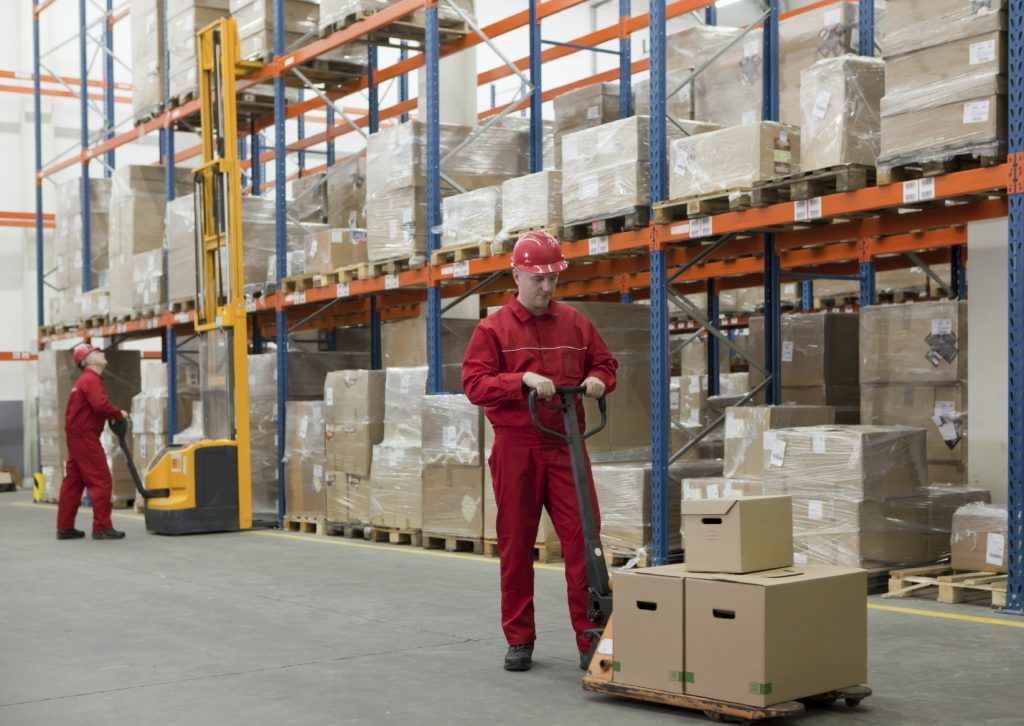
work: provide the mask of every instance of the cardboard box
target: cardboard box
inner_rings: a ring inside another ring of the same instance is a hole
[[[163,17],[163,0],[130,0],[129,11],[133,20],[131,24],[132,35],[131,41],[132,110],[134,119],[141,120],[163,107],[163,94],[164,64],[163,62],[165,39]]]
[[[555,116],[555,127],[556,143],[565,135],[604,124],[619,119],[619,88],[617,83],[601,83],[583,87],[556,97],[553,103]]]
[[[384,416],[385,370],[342,370],[327,372],[324,383],[324,420],[329,423],[353,422],[368,423],[383,422]]]
[[[290,196],[288,203],[289,214],[301,222],[327,223],[327,204],[326,197],[325,172],[316,172],[318,173],[300,176],[291,183]]]
[[[886,91],[887,63],[879,59],[849,55],[819,60],[800,74],[801,168],[805,172],[846,164],[874,165],[880,149],[880,101]]]
[[[926,483],[930,485],[963,486],[969,484],[966,461],[948,461],[944,462],[928,462],[927,467]]]
[[[975,503],[991,504],[991,494],[988,490],[957,486],[930,486],[925,490],[929,501],[930,520],[929,525],[929,551],[935,561],[948,559],[951,554],[951,541],[953,516],[958,509],[968,504]]]
[[[816,426],[768,431],[764,433],[764,477],[766,493],[776,495],[786,494],[797,497],[857,500],[881,500],[918,495],[926,483],[925,452],[925,431],[918,429],[899,426]]]
[[[344,523],[350,523],[350,511],[347,493],[347,485],[346,474],[328,469],[325,474],[326,494],[326,517],[329,522]]]
[[[325,437],[327,467],[331,470],[364,477],[370,475],[373,446],[383,441],[384,426],[383,421],[374,423],[325,423],[326,430]]]
[[[861,351],[860,380],[862,384],[885,383],[935,384],[967,382],[967,301],[940,301],[908,304],[862,307],[860,314],[860,339]]]
[[[346,159],[339,161],[327,171],[326,183],[327,224],[333,228],[366,229],[367,225],[366,212],[366,163],[365,154],[354,154]]]
[[[286,405],[286,431],[284,453],[285,465],[286,513],[292,515],[321,516],[326,514],[325,470],[324,428],[321,401],[310,402],[288,401]]]
[[[685,630],[685,664],[693,679],[687,686],[687,694],[754,706],[767,706],[865,682],[867,678],[867,611],[864,604],[866,574],[863,570],[815,565],[806,565],[745,575],[699,575],[690,572],[686,577]]]
[[[686,478],[682,480],[682,491],[683,501],[688,501],[710,499],[729,499],[748,496],[764,496],[764,490],[763,481],[756,479],[745,479],[729,478],[722,476],[712,476],[710,477],[700,477]]]
[[[758,123],[763,115],[761,107],[763,78],[763,40],[761,28],[748,32],[744,38],[727,49],[705,69],[695,86],[695,115],[697,119],[727,127]],[[695,66],[709,59],[731,40],[742,31],[738,28],[718,27],[712,31],[702,30],[699,34],[697,56],[700,60]]]
[[[881,40],[885,58],[923,48],[946,45],[953,41],[991,31],[1007,29],[1006,0],[987,0],[983,2],[974,2],[962,0],[900,0],[886,4],[885,33]]]
[[[347,522],[354,524],[370,525],[371,517],[377,510],[374,505],[375,501],[372,495],[372,482],[370,478],[359,477],[354,475],[346,475],[344,479],[346,492],[345,504],[347,505],[348,517]],[[341,514],[341,507],[337,506],[337,513]]]
[[[754,183],[799,172],[801,168],[800,155],[800,130],[796,127],[770,122],[759,122],[670,139],[669,182],[671,200],[721,192],[752,188]]]
[[[502,185],[501,203],[502,213],[502,226],[505,231],[514,232],[536,228],[561,228],[563,224],[562,199],[562,175],[560,171],[546,170],[506,181]]]
[[[424,395],[422,402],[422,460],[424,465],[443,466],[447,465],[480,466],[482,462],[483,431],[482,427],[483,409],[473,404],[462,394]]]
[[[500,233],[502,228],[502,186],[491,186],[444,198],[443,205],[441,247],[449,247],[493,241]]]
[[[967,76],[974,77],[1006,73],[1007,64],[1006,30],[993,30],[980,34],[951,40],[943,44],[920,49],[898,55],[887,55],[885,61],[885,91],[889,94],[897,94],[933,84],[939,84]]]
[[[683,527],[687,541],[686,561],[688,569],[695,572],[713,572],[742,573],[792,566],[793,549],[792,538],[793,526],[792,503],[788,496],[765,496],[738,499],[692,500],[682,504]]]
[[[693,72],[694,68],[682,68],[674,70],[669,70],[666,75],[666,111],[679,120],[691,120],[695,118],[694,99],[694,81],[686,82]],[[644,116],[650,116],[650,102],[649,77],[633,82],[633,111],[635,115]]]
[[[354,265],[368,261],[367,252],[366,231],[359,229],[332,229],[305,236],[305,273],[310,274],[332,272],[338,268]]]
[[[926,450],[928,461],[967,461],[967,386],[964,382],[947,385],[867,384],[861,387],[861,417],[864,424],[906,425],[924,429],[927,433]]]
[[[815,425],[829,425],[834,423],[835,410],[827,406],[746,406],[727,409],[724,433],[725,462],[723,473],[725,477],[762,479],[763,475],[763,434],[766,430]]]
[[[442,466],[426,465],[422,472],[422,514],[424,531],[447,536],[478,539],[483,537],[483,471],[480,465],[468,466],[451,464]]]
[[[782,316],[781,341],[782,382],[784,386],[856,385],[859,380],[859,358],[858,337],[860,329],[858,315],[850,313],[822,313],[818,314],[791,314]],[[764,317],[755,317],[750,320],[749,345],[755,360],[764,359]],[[751,386],[757,386],[764,378],[757,370],[750,370]]]
[[[1008,533],[1008,515],[1006,507],[977,503],[972,503],[962,507],[955,512],[952,519],[951,550],[951,566],[956,570],[1008,573],[1007,545]]]
[[[404,531],[422,529],[421,462],[421,450],[419,446],[390,445],[387,440],[373,448],[373,458],[370,483],[369,523],[375,526],[395,528]]]
[[[673,693],[685,693],[687,680],[685,661],[685,606],[686,568],[678,565],[630,570],[619,570],[614,573],[613,605],[615,616],[614,662],[612,680],[616,683],[656,689]]]

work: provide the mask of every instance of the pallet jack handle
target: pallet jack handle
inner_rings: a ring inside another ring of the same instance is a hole
[[[585,632],[595,648],[605,625],[612,614],[612,600],[609,576],[594,510],[589,478],[587,472],[583,442],[604,429],[607,424],[607,410],[606,399],[602,397],[597,400],[601,418],[600,424],[589,431],[580,433],[576,404],[577,397],[585,393],[585,387],[556,387],[555,392],[562,402],[546,405],[548,409],[562,411],[565,433],[556,432],[543,426],[538,419],[537,390],[530,390],[528,401],[532,424],[540,432],[567,443],[573,473],[584,543],[584,558],[590,599],[587,617],[599,628]]]
[[[137,491],[144,499],[169,497],[170,489],[160,489],[148,490],[144,487],[137,470],[129,447],[125,439],[128,429],[127,419],[109,421],[109,426],[111,430],[117,437],[122,451],[126,459],[127,465]]]

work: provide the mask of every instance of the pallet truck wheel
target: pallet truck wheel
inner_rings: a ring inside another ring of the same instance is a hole
[[[848,697],[844,699],[847,706],[851,708],[855,708],[860,704],[862,699],[858,698],[852,698]]]

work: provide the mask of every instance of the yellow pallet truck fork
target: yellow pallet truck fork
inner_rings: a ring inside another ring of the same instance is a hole
[[[574,478],[584,543],[585,567],[588,579],[589,601],[588,616],[596,627],[585,632],[585,637],[592,643],[589,666],[583,681],[583,690],[631,700],[654,703],[702,712],[712,721],[736,720],[749,723],[766,719],[796,716],[805,712],[805,704],[801,701],[789,701],[769,706],[757,707],[614,682],[613,598],[605,557],[596,522],[584,457],[583,442],[603,429],[607,421],[605,398],[598,399],[601,421],[598,426],[581,434],[576,409],[577,397],[585,393],[584,387],[556,387],[557,403],[548,404],[547,408],[562,411],[565,434],[543,427],[537,417],[537,391],[531,390],[528,400],[532,423],[538,431],[567,444]],[[869,687],[858,685],[815,696],[804,700],[827,705],[843,699],[849,707],[855,706],[872,693]]]

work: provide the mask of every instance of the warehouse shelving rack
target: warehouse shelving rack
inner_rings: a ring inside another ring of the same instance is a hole
[[[619,233],[564,244],[565,255],[575,262],[562,276],[560,295],[598,299],[650,299],[654,563],[667,559],[669,304],[681,294],[706,292],[710,322],[716,321],[717,295],[723,289],[765,284],[767,370],[779,371],[780,285],[784,278],[803,283],[806,308],[815,278],[858,279],[861,305],[875,302],[875,272],[908,265],[903,255],[914,253],[918,264],[951,263],[953,293],[965,295],[963,268],[967,221],[1008,216],[1010,240],[1009,552],[1008,610],[1024,614],[1024,363],[1019,356],[1024,334],[1024,7],[1009,3],[1009,155],[1007,164],[821,197],[806,205],[790,202]],[[250,127],[252,194],[263,190],[261,165],[275,162],[278,283],[283,276],[286,244],[286,156],[326,143],[326,165],[305,170],[310,173],[334,164],[333,139],[357,129],[376,130],[383,119],[407,119],[418,100],[409,97],[406,74],[421,67],[426,73],[427,178],[430,252],[439,246],[441,160],[438,115],[439,59],[521,27],[529,28],[529,55],[513,64],[528,73],[532,91],[516,108],[531,111],[531,170],[542,169],[540,104],[575,88],[616,79],[627,89],[633,73],[651,72],[651,202],[667,197],[665,86],[665,26],[668,18],[703,10],[705,23],[715,23],[715,8],[707,0],[651,1],[649,14],[632,16],[629,0],[619,0],[620,22],[569,42],[543,42],[542,21],[585,0],[529,0],[529,8],[464,37],[440,43],[436,0],[402,0],[390,8],[291,52],[284,52],[283,3],[275,2],[275,60],[239,83],[239,89],[273,80],[274,115],[256,120]],[[507,297],[507,255],[423,268],[292,293],[279,292],[252,301],[248,309],[261,320],[252,326],[255,348],[268,333],[276,336],[278,359],[279,442],[284,440],[288,334],[292,329],[371,325],[373,365],[380,366],[379,329],[380,321],[405,316],[426,303],[431,393],[440,391],[441,302],[480,292],[482,304],[496,304]],[[42,11],[56,0],[33,0],[36,122],[37,251],[39,266],[40,345],[71,337],[162,335],[172,391],[177,333],[189,330],[192,315],[183,313],[62,333],[42,330],[42,180],[78,163],[86,176],[90,161],[114,152],[115,148],[158,130],[170,180],[174,164],[195,156],[195,149],[174,153],[172,127],[195,110],[196,101],[169,110],[135,129],[90,146],[84,125],[81,153],[43,167],[39,139],[39,24]],[[420,53],[403,52],[399,62],[387,68],[372,67],[361,79],[285,106],[285,77],[290,69],[341,45],[364,38],[397,19],[423,8],[427,28]],[[618,39],[619,67],[557,88],[543,88],[542,63]],[[764,118],[778,118],[778,0],[770,0],[764,20]],[[327,128],[288,143],[284,123],[325,107]],[[336,123],[334,100],[366,89],[371,107],[361,117]],[[860,0],[860,51],[874,53],[873,2]],[[629,37],[646,26],[650,31],[650,58],[633,61]],[[397,77],[401,88],[399,103],[380,109],[376,87]],[[477,74],[481,87],[516,72],[505,65]],[[894,213],[943,200],[962,202],[911,213]],[[274,148],[264,151],[259,134],[273,126]],[[80,97],[85,118],[87,69],[83,60]],[[767,399],[778,400],[780,380],[772,375]],[[283,463],[279,455],[280,503],[284,514]],[[109,30],[124,12],[114,13],[106,0]],[[709,389],[717,387],[717,365],[710,366]],[[629,112],[630,93],[621,93],[623,112]],[[492,108],[480,114],[481,122],[501,112]],[[692,331],[694,326],[675,324],[670,329]],[[87,1],[78,0],[82,19]]]

